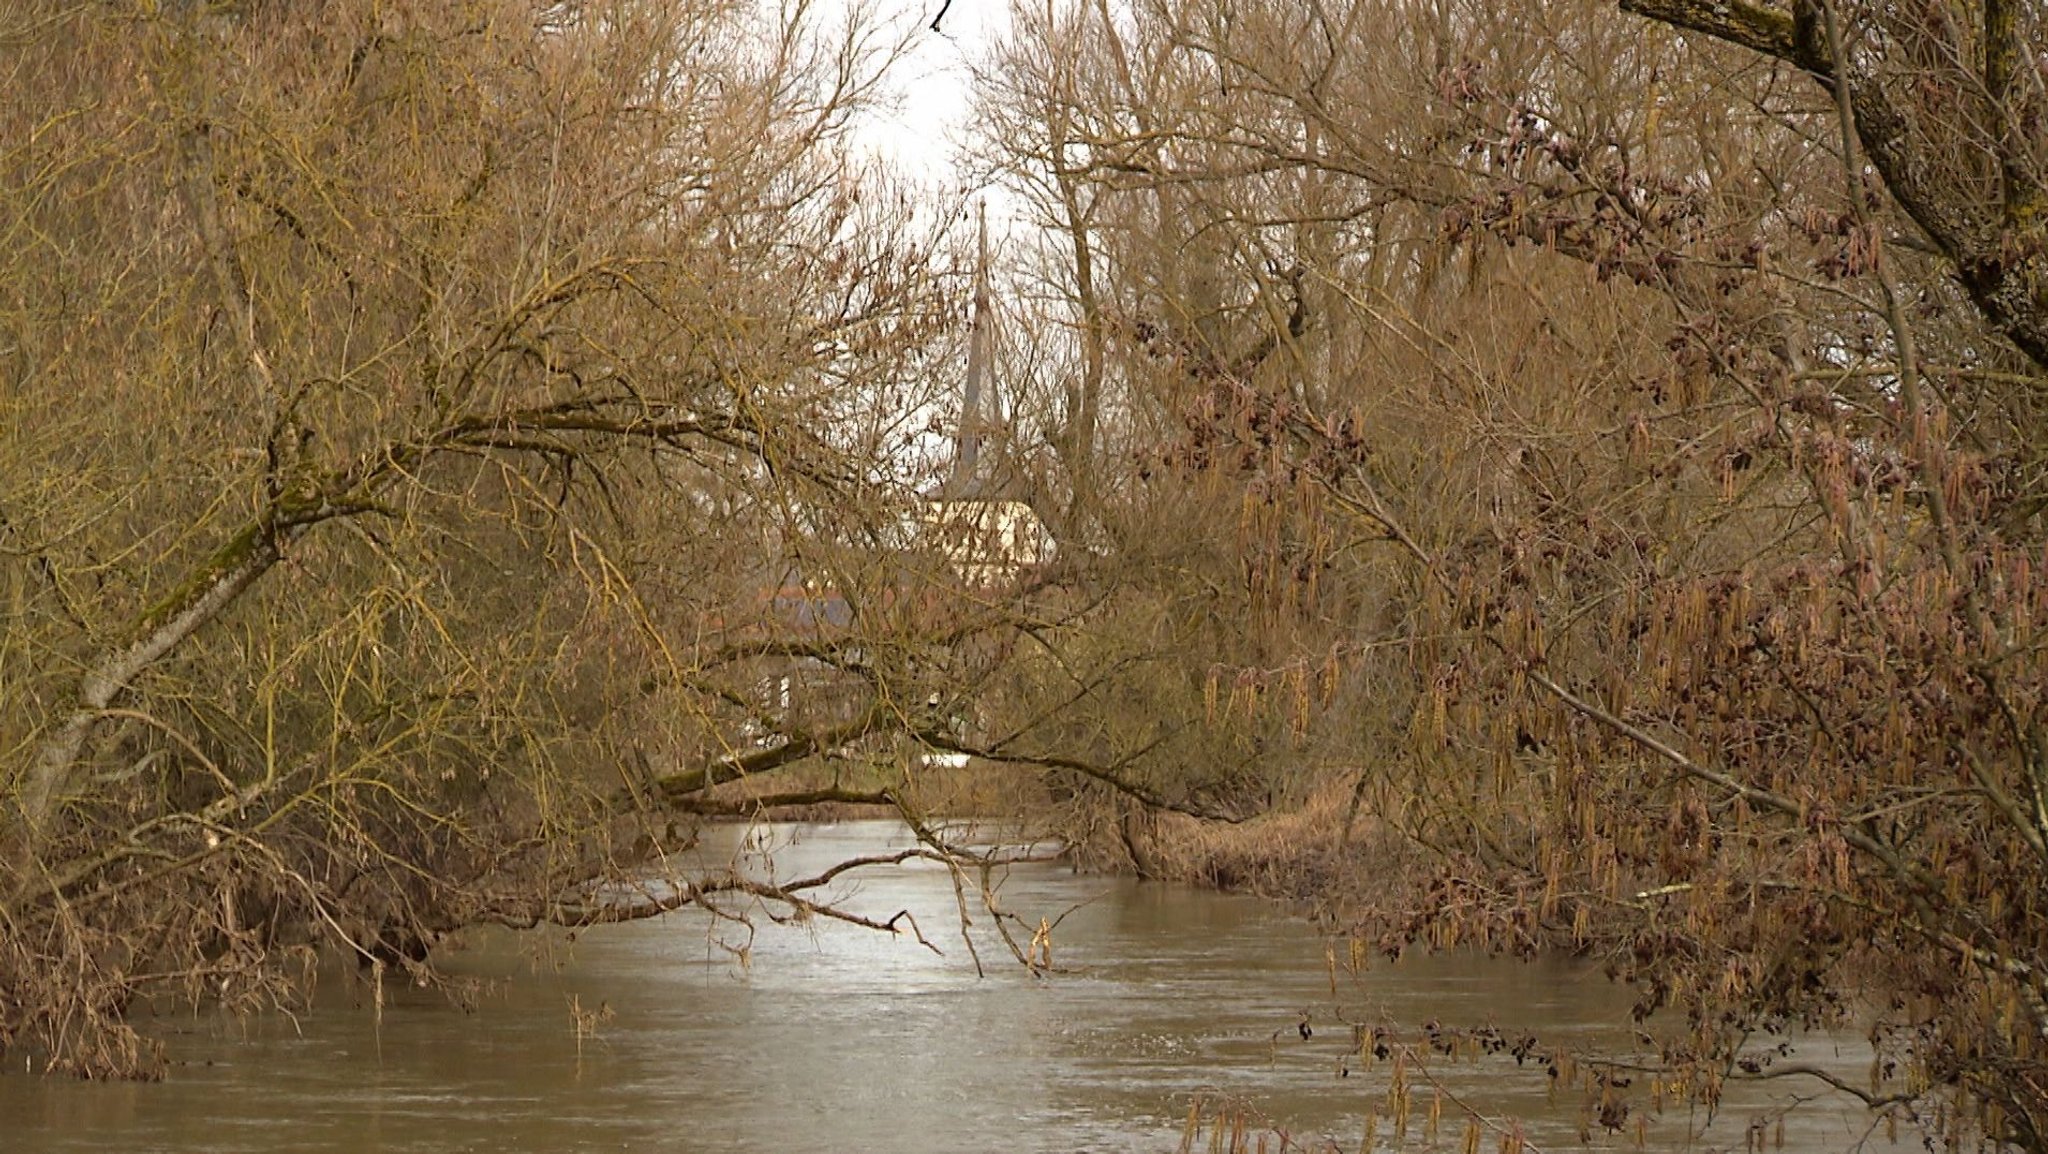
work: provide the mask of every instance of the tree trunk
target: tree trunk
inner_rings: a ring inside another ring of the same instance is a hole
[[[201,570],[144,617],[135,639],[99,659],[80,679],[75,707],[39,742],[17,796],[20,818],[17,849],[9,856],[26,884],[26,866],[37,849],[57,801],[65,793],[87,738],[119,692],[228,606],[279,560],[277,533],[267,522],[250,525],[211,556]]]

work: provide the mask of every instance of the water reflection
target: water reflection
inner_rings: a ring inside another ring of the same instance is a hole
[[[1077,876],[1056,865],[1016,866],[1002,884],[1002,903],[1032,923],[1065,915],[1051,941],[1059,975],[1033,979],[974,916],[988,976],[978,979],[962,943],[948,872],[915,862],[842,885],[850,908],[881,919],[908,908],[944,956],[900,937],[824,922],[760,926],[752,938],[696,913],[566,935],[477,934],[453,968],[488,985],[469,1009],[435,993],[390,987],[381,1017],[359,979],[328,983],[313,1014],[241,1021],[206,1012],[158,1021],[176,1065],[163,1085],[100,1085],[0,1075],[0,1115],[9,1151],[698,1151],[1172,1151],[1193,1092],[1226,1093],[1289,1125],[1297,1141],[1322,1137],[1357,1150],[1368,1112],[1386,1110],[1387,1068],[1343,1072],[1351,1034],[1338,1020],[1498,1026],[1561,1044],[1614,1043],[1623,995],[1577,966],[1424,958],[1331,979],[1322,947],[1305,925],[1261,902],[1155,884]],[[1437,1071],[1445,1090],[1487,1112],[1528,1118],[1530,1140],[1546,1150],[1577,1147],[1583,1104],[1550,1098],[1548,1079],[1502,1056]],[[909,844],[905,830],[883,823],[774,828],[749,867],[799,877],[850,854]],[[1650,1150],[1742,1148],[1743,1123],[1774,1100],[1761,1092],[1731,1101],[1725,1120],[1699,1137],[1680,1115],[1653,1120],[1644,1134]],[[1788,1149],[1844,1149],[1868,1123],[1859,1114],[1822,1110],[1794,1116]],[[1807,1056],[1856,1073],[1868,1056],[1811,1042]],[[717,857],[741,852],[736,828],[699,851]],[[612,1016],[581,1038],[571,1007]],[[1595,1129],[1596,1145],[1634,1149],[1635,1127],[1609,1138]]]

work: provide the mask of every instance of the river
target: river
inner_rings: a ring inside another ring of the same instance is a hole
[[[0,1074],[0,1152],[534,1151],[995,1152],[1176,1151],[1196,1099],[1250,1111],[1308,1148],[1360,1149],[1371,1113],[1378,1146],[1390,1150],[1389,1064],[1349,1061],[1350,1021],[1498,1028],[1564,1046],[1620,1045],[1626,995],[1575,963],[1418,956],[1346,973],[1306,923],[1263,901],[1162,884],[1077,875],[1054,863],[1012,866],[999,895],[1030,924],[1063,917],[1049,938],[1057,973],[1033,978],[976,919],[984,977],[964,949],[948,871],[917,862],[867,874],[838,890],[852,908],[884,918],[908,908],[942,956],[912,940],[828,922],[760,926],[743,961],[732,929],[693,912],[579,933],[476,933],[447,965],[480,985],[468,1005],[387,980],[381,1012],[367,982],[349,973],[323,982],[311,1013],[236,1018],[210,1010],[172,1012],[145,1025],[167,1041],[173,1068],[161,1084],[91,1084],[12,1072]],[[1495,1118],[1520,1117],[1532,1147],[1574,1150],[1589,1116],[1581,1095],[1551,1092],[1542,1071],[1500,1055],[1428,1065],[1447,1100],[1438,1139],[1445,1150],[1463,1145],[1457,1101]],[[910,844],[900,825],[863,822],[715,829],[703,853],[739,855],[782,878],[806,875],[843,856]],[[1614,1134],[1592,1125],[1594,1149],[1743,1150],[1746,1125],[1810,1086],[1739,1087],[1709,1128],[1695,1111],[1652,1112],[1639,1085],[1631,1118]],[[1869,1126],[1859,1113],[1822,1104],[1766,1130],[1788,1150],[1846,1150]],[[1869,1057],[1854,1041],[1804,1040],[1801,1056],[1860,1079]],[[1418,1079],[1409,1143],[1424,1147],[1434,1087]]]

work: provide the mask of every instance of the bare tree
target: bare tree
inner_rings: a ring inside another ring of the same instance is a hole
[[[1785,1076],[1783,1066],[1742,1049],[1752,1031],[1878,1017],[1872,1035],[1890,1074],[1856,1094],[1949,1132],[2038,1147],[2043,1133],[2044,944],[2033,908],[2043,865],[2033,561],[2039,550],[2036,282],[2040,78],[2030,14],[1996,5],[1941,15],[1893,6],[1628,6],[1741,49],[1691,42],[1594,4],[1504,14],[1480,5],[1139,3],[1032,8],[992,69],[996,158],[1062,231],[1064,318],[1078,346],[1100,332],[1104,398],[1135,452],[1097,456],[1096,517],[1152,527],[1122,545],[1132,623],[1205,589],[1209,627],[1173,637],[1189,666],[1223,674],[1148,704],[1242,741],[1287,719],[1287,743],[1250,747],[1249,772],[1312,794],[1347,779],[1366,822],[1403,833],[1429,864],[1409,893],[1366,896],[1383,942],[1477,940],[1503,950],[1588,949],[1688,1023],[1662,1040],[1664,1062],[1709,1100],[1727,1078]]]
[[[0,1041],[86,1074],[149,1071],[153,1052],[119,1018],[130,998],[163,985],[240,1002],[289,996],[293,953],[325,942],[382,965],[415,964],[439,932],[470,921],[591,920],[735,898],[828,906],[728,879],[684,879],[656,903],[595,903],[592,882],[631,875],[689,838],[670,818],[724,772],[794,763],[830,744],[808,732],[746,757],[731,689],[712,674],[760,592],[834,509],[871,530],[896,519],[885,481],[908,436],[883,416],[927,406],[954,326],[939,247],[840,148],[844,128],[894,54],[894,41],[861,19],[837,28],[801,4],[776,14],[660,0],[569,6],[512,3],[396,13],[381,5],[29,7],[8,15],[0,49],[16,99],[0,115],[0,352],[7,419],[0,433],[0,560],[12,612],[0,639],[7,812],[0,819]]]

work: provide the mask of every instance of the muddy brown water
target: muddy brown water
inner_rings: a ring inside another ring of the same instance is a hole
[[[1392,1150],[1387,1062],[1343,1074],[1352,1033],[1338,1018],[1393,1024],[1410,1036],[1424,1021],[1531,1033],[1560,1046],[1626,1045],[1625,994],[1579,964],[1420,956],[1339,975],[1334,999],[1325,947],[1305,922],[1266,902],[1163,884],[1076,875],[1054,863],[1011,867],[999,896],[1032,924],[1066,914],[1051,937],[1057,975],[1031,978],[975,918],[986,976],[978,976],[961,939],[951,880],[943,868],[913,864],[868,873],[837,890],[851,908],[884,917],[908,908],[944,956],[910,940],[831,923],[777,926],[762,919],[743,966],[726,947],[740,939],[695,913],[565,935],[476,934],[450,965],[484,984],[472,1007],[388,982],[381,1015],[366,983],[351,975],[324,982],[310,1013],[236,1018],[211,1011],[170,1013],[147,1024],[168,1042],[171,1075],[159,1084],[95,1084],[0,1072],[0,1152],[542,1151],[995,1152],[1176,1151],[1197,1097],[1253,1110],[1308,1148],[1360,1149],[1372,1113],[1377,1147]],[[1496,1119],[1518,1118],[1539,1150],[1580,1150],[1587,1105],[1577,1094],[1553,1094],[1539,1069],[1499,1056],[1429,1066],[1446,1095]],[[910,844],[900,825],[863,822],[716,830],[704,850],[783,877],[804,876],[841,857]],[[1619,1134],[1593,1127],[1593,1149],[1743,1150],[1747,1126],[1811,1084],[1738,1087],[1714,1120],[1683,1108],[1653,1115],[1641,1085],[1631,1089],[1636,1111]],[[1826,1101],[1793,1113],[1782,1133],[1787,1150],[1846,1150],[1869,1130],[1869,1118]],[[1854,1040],[1804,1039],[1798,1057],[1861,1079],[1869,1058]],[[1408,1148],[1424,1148],[1433,1086],[1418,1084]],[[1461,1149],[1464,1123],[1448,1098],[1437,1146]],[[573,1009],[611,1011],[580,1037]]]

